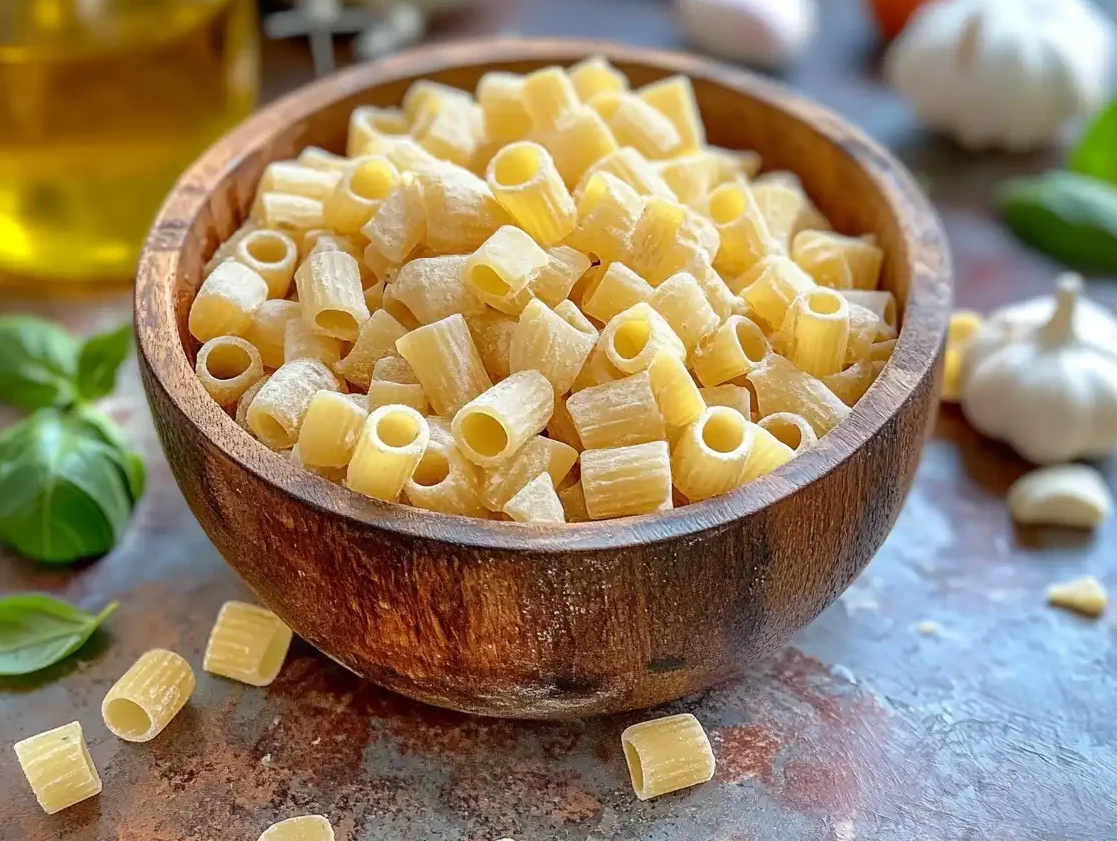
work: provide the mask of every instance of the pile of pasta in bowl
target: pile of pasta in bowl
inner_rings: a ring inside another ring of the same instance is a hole
[[[527,75],[492,72],[481,77],[474,94],[426,80],[413,83],[400,108],[360,107],[352,113],[345,156],[312,147],[265,170],[248,222],[214,253],[189,313],[189,331],[201,343],[195,366],[203,386],[255,439],[303,468],[370,497],[443,513],[542,524],[599,520],[660,511],[726,493],[779,467],[841,421],[878,375],[896,340],[896,304],[890,292],[877,290],[883,254],[872,238],[836,234],[790,172],[761,174],[758,155],[708,146],[691,83],[679,75],[633,90],[626,77],[602,57],[592,57],[567,69],[552,66]]]

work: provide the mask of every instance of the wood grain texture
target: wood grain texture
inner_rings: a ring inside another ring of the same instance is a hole
[[[551,718],[604,713],[654,705],[734,675],[773,650],[832,601],[867,563],[886,536],[908,491],[935,405],[942,347],[950,308],[950,268],[946,241],[932,211],[901,166],[884,149],[828,112],[750,75],[691,58],[590,42],[504,40],[425,49],[336,75],[277,102],[217,144],[180,181],[156,222],[141,261],[136,292],[136,318],[143,379],[158,431],[179,485],[211,540],[257,594],[301,636],[353,671],[410,697],[459,710],[501,716]],[[186,316],[206,259],[245,214],[264,166],[311,143],[340,150],[349,111],[358,104],[395,104],[413,79],[427,77],[470,89],[487,69],[522,71],[573,60],[603,51],[640,85],[678,71],[691,75],[712,143],[760,150],[770,168],[794,168],[840,231],[875,231],[886,251],[885,283],[905,304],[905,322],[893,359],[851,416],[809,452],[737,492],[665,514],[559,528],[535,528],[431,514],[368,500],[296,469],[242,432],[205,393],[193,374]]]

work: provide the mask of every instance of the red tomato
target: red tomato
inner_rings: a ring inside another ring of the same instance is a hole
[[[884,35],[889,39],[896,37],[903,29],[909,19],[919,7],[925,4],[929,0],[870,0],[875,17]]]

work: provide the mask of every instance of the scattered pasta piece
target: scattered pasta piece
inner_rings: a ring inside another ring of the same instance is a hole
[[[329,820],[323,816],[317,815],[306,815],[287,819],[274,824],[264,831],[259,837],[258,841],[334,841],[335,835]]]
[[[208,640],[203,662],[204,671],[255,686],[268,686],[280,672],[293,636],[291,630],[268,609],[237,601],[228,601],[222,606]]]
[[[195,677],[189,664],[177,653],[155,648],[142,655],[108,692],[102,703],[102,716],[107,728],[119,738],[133,742],[147,742],[159,734],[187,702],[195,686]]]
[[[1113,499],[1101,473],[1092,467],[1080,464],[1064,464],[1038,468],[1024,475],[1010,487],[1007,497],[1009,510],[1016,522],[1029,525],[1049,525],[1090,529],[1096,527],[1112,514]]]
[[[17,742],[14,746],[18,761],[42,809],[48,814],[54,814],[101,792],[102,784],[87,748],[80,723],[76,721]]]
[[[634,791],[639,800],[647,800],[712,780],[715,768],[715,759],[706,732],[692,714],[680,714],[642,722],[631,726],[623,731],[621,739]]]
[[[1077,612],[1090,617],[1099,617],[1108,607],[1108,595],[1104,586],[1094,576],[1085,576],[1072,580],[1052,585],[1048,588],[1046,596],[1048,604]]]
[[[951,316],[947,339],[941,394],[941,399],[946,402],[957,403],[961,396],[961,375],[966,346],[983,322],[982,316],[972,310],[957,310]]]

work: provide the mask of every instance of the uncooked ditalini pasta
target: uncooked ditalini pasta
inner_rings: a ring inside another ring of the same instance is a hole
[[[408,331],[385,310],[377,310],[362,326],[355,342],[347,355],[342,359],[337,367],[338,372],[349,382],[361,388],[367,388],[372,379],[374,366],[379,360],[395,354],[396,342],[404,337]]]
[[[54,814],[101,792],[102,784],[86,745],[80,723],[76,721],[14,743],[14,748],[19,764],[42,809],[48,814]]]
[[[747,387],[731,384],[724,384],[717,386],[700,388],[700,394],[706,406],[725,406],[734,409],[747,419],[753,418],[751,393]]]
[[[631,187],[608,173],[595,173],[588,181],[578,200],[577,207],[578,218],[577,225],[568,238],[567,244],[586,254],[594,254],[603,264],[628,258],[628,240],[640,216],[643,205],[641,198]]]
[[[365,408],[348,399],[349,395],[343,395],[333,391],[323,390],[316,393],[311,400],[300,429],[297,445],[302,463],[314,467],[342,468],[349,464],[359,436],[368,415],[367,400]]]
[[[410,366],[402,357],[394,356],[388,356],[380,359],[373,365],[372,381],[387,381],[405,384],[418,384],[419,380]]]
[[[285,336],[287,323],[292,320],[301,320],[301,308],[299,302],[286,300],[267,300],[257,309],[252,322],[244,334],[244,338],[257,349],[264,365],[270,368],[279,368],[285,360],[284,351]]]
[[[631,146],[649,159],[661,159],[669,157],[681,150],[681,138],[679,132],[667,117],[651,105],[631,94],[606,92],[596,96],[588,104],[600,114],[621,146]]]
[[[516,328],[519,318],[492,309],[488,309],[480,314],[472,314],[466,317],[467,325],[483,364],[485,371],[494,383],[506,378],[510,373],[510,351],[512,335]],[[531,299],[524,295],[525,302]]]
[[[547,255],[524,230],[504,225],[490,237],[469,257],[463,270],[468,290],[487,305],[504,312],[519,314],[527,300],[519,295],[523,292],[530,296],[526,288],[531,277],[549,261]]]
[[[590,518],[596,520],[670,510],[672,505],[670,450],[666,441],[656,441],[637,445],[603,449],[588,449],[580,455],[581,479],[587,512]]]
[[[686,272],[673,275],[658,286],[647,300],[648,304],[666,320],[689,354],[693,353],[701,340],[718,328],[721,320],[711,306],[702,288],[694,276]]]
[[[338,369],[343,347],[341,340],[316,332],[301,316],[290,320],[285,325],[283,349],[283,363],[304,359],[315,359],[332,370]]]
[[[891,340],[877,342],[872,345],[870,359],[876,362],[885,362],[891,357],[897,340],[893,339]]]
[[[298,359],[286,363],[275,372],[253,400],[248,410],[246,420],[251,431],[267,446],[276,450],[290,448],[297,440],[303,419],[314,395],[322,389],[337,390],[340,384],[335,375],[323,363],[313,359]]]
[[[535,477],[516,493],[503,507],[503,512],[516,522],[534,524],[560,524],[565,522],[564,510],[549,475],[544,472]]]
[[[676,155],[693,153],[701,149],[706,143],[705,131],[690,79],[681,75],[676,75],[648,85],[635,92],[637,96],[668,118],[679,134],[681,144],[675,151]]]
[[[565,480],[578,458],[578,450],[560,441],[539,435],[530,440],[509,459],[496,467],[485,470],[483,478],[483,502],[490,510],[497,511],[529,481],[540,473],[545,471],[551,478],[552,483],[556,488]]]
[[[675,354],[667,353],[659,353],[650,367],[651,383],[661,414],[666,424],[671,427],[678,427],[687,425],[698,419],[706,408],[698,387],[687,370],[684,360]]]
[[[421,324],[429,324],[457,313],[466,315],[484,312],[484,303],[466,286],[465,268],[469,260],[469,255],[447,255],[437,257],[417,258],[402,266],[391,287],[397,300],[403,303]]]
[[[758,407],[761,417],[778,412],[791,412],[802,416],[812,427],[818,436],[822,436],[848,415],[850,410],[837,396],[818,379],[797,369],[791,362],[775,354],[769,354],[764,363],[750,372],[748,378],[756,394]]]
[[[496,200],[486,182],[466,169],[441,162],[437,168],[419,173],[426,221],[425,247],[431,254],[460,254],[475,250],[502,226],[511,223],[509,215]]]
[[[619,93],[629,90],[628,78],[609,62],[605,57],[599,55],[589,57],[573,65],[569,70],[569,77],[581,102],[588,102],[599,93]]]
[[[442,417],[452,416],[463,406],[493,385],[464,319],[459,313],[408,333],[396,341],[396,351],[410,364],[435,412]]]
[[[771,352],[768,340],[759,326],[747,318],[735,315],[726,320],[724,324],[700,342],[693,356],[693,368],[698,378],[704,386],[709,387],[725,383],[747,374],[765,360]]]
[[[581,390],[567,399],[566,404],[583,446],[588,449],[617,447],[665,439],[665,425],[656,401],[650,373],[646,370],[632,376]]]
[[[654,285],[658,285],[677,272],[685,270],[697,261],[712,259],[719,248],[719,234],[710,221],[677,202],[652,196],[647,200],[631,237],[630,247],[632,266]]]
[[[745,482],[750,481],[773,471],[794,457],[795,450],[782,442],[765,428],[758,425],[749,424],[754,434],[753,440],[746,467]]]
[[[224,602],[209,636],[203,660],[203,669],[207,672],[254,686],[267,686],[276,678],[286,658],[293,633],[275,614],[263,607],[237,601]]]
[[[351,113],[349,122],[346,154],[350,158],[369,153],[369,148],[376,148],[385,135],[406,134],[407,122],[399,109],[388,109],[371,106],[360,106]]]
[[[265,374],[254,384],[247,389],[237,402],[235,412],[235,418],[237,425],[251,433],[247,423],[247,414],[252,402],[257,394],[271,378],[271,374]]]
[[[746,481],[747,467],[754,440],[756,427],[735,410],[720,406],[716,406],[705,410],[698,419],[686,427],[674,447],[671,464],[674,486],[693,502],[726,493],[738,487]]]
[[[577,214],[575,204],[562,179],[549,152],[540,144],[524,141],[507,145],[493,157],[488,166],[487,181],[496,199],[524,231],[542,246],[556,245],[574,229]]]
[[[671,353],[682,359],[686,359],[686,350],[665,319],[646,303],[639,303],[613,317],[602,331],[599,341],[606,353],[608,360],[621,372],[631,374],[647,369],[660,353]]]
[[[586,522],[590,519],[586,508],[585,497],[581,482],[578,481],[557,492],[563,509],[566,522]]]
[[[876,290],[884,253],[874,244],[861,239],[843,236],[830,232],[806,230],[796,235],[791,246],[791,258],[820,285],[842,290]]]
[[[488,510],[482,501],[482,470],[462,455],[453,438],[449,423],[440,418],[428,418],[429,438],[427,447],[410,479],[404,484],[403,495],[411,505],[425,510],[483,518],[488,516]]]
[[[593,109],[587,106],[581,106],[563,114],[554,129],[537,137],[538,141],[550,152],[556,168],[566,185],[570,187],[579,184],[585,173],[594,163],[618,149],[617,141],[601,116]]]
[[[294,195],[317,199],[324,199],[330,194],[340,179],[340,172],[331,169],[310,167],[297,161],[276,161],[267,166],[259,186],[260,191]]]
[[[586,314],[604,324],[623,311],[649,299],[654,291],[650,285],[634,271],[620,262],[613,262],[593,280],[583,293],[581,310]]]
[[[191,306],[188,325],[191,335],[202,342],[221,336],[243,336],[251,326],[256,312],[268,297],[268,285],[262,277],[250,268],[234,261],[230,260],[217,266],[205,279]]]
[[[517,74],[498,72],[490,72],[483,75],[478,83],[476,93],[477,101],[482,110],[485,135],[492,140],[507,143],[525,138],[532,131],[532,119],[525,106],[522,95],[524,78]]]
[[[654,163],[656,172],[674,194],[678,201],[694,209],[701,211],[707,207],[709,194],[718,183],[719,168],[716,159],[707,152],[699,152]]]
[[[769,415],[758,421],[758,426],[770,433],[780,442],[796,453],[800,452],[817,442],[817,436],[810,424],[802,416],[789,412],[778,412]]]
[[[897,325],[897,308],[894,295],[887,291],[867,291],[859,290],[839,290],[850,304],[859,305],[871,311],[885,324],[894,329]]]
[[[268,286],[269,298],[278,299],[284,298],[288,294],[298,258],[298,249],[294,241],[288,236],[279,231],[259,229],[250,232],[238,242],[233,254],[235,260],[251,269],[264,279]]]
[[[509,372],[537,371],[550,382],[556,394],[561,395],[569,390],[593,348],[596,340],[596,332],[587,333],[572,325],[536,298],[525,307],[512,333],[509,349]]]
[[[741,298],[736,296],[718,273],[708,261],[700,259],[686,266],[685,273],[691,274],[698,283],[706,297],[709,304],[719,319],[723,320],[734,314],[748,315],[748,305]]]
[[[424,417],[412,408],[396,404],[377,408],[369,415],[361,432],[346,477],[346,483],[349,488],[372,498],[389,501],[397,498],[419,463],[429,441],[429,428]]]
[[[343,156],[332,153],[319,147],[310,146],[303,149],[298,156],[297,163],[312,169],[332,171],[339,174],[345,171],[351,163],[349,159]],[[361,110],[357,109],[354,114]]]
[[[583,183],[596,172],[605,172],[610,173],[629,185],[641,196],[655,196],[673,201],[676,200],[676,195],[659,174],[655,167],[642,155],[632,147],[622,147],[600,159],[587,170],[582,179]]]
[[[402,264],[425,237],[427,224],[422,185],[415,174],[406,172],[379,206],[371,220],[360,230],[378,252],[393,263]]]
[[[869,359],[872,352],[872,346],[876,341],[895,337],[895,332],[880,320],[877,315],[865,307],[849,302],[843,294],[846,305],[849,327],[843,364],[850,364]]]
[[[590,258],[568,246],[558,246],[547,250],[548,262],[529,281],[529,287],[534,295],[550,307],[554,308],[567,299],[576,283],[592,265]]]
[[[199,349],[196,362],[196,373],[203,386],[213,399],[223,406],[233,405],[263,374],[263,364],[256,348],[244,339],[228,336],[211,339]]]
[[[812,279],[789,259],[780,255],[763,259],[743,280],[745,284],[741,295],[757,318],[774,331],[780,328],[791,304],[799,295],[816,287]]]
[[[154,649],[144,653],[113,686],[106,695],[101,706],[102,716],[106,726],[116,737],[133,742],[147,742],[160,734],[187,702],[195,687],[195,677],[189,664],[179,654],[161,649]]]
[[[580,104],[579,97],[566,71],[559,67],[548,67],[527,75],[523,83],[521,95],[524,106],[531,117],[535,131],[543,132],[553,129],[562,115],[575,108]]]
[[[588,336],[592,336],[596,343],[600,333],[590,320],[581,312],[573,301],[565,300],[554,306],[554,312],[573,327]]]
[[[642,801],[709,781],[714,776],[715,760],[707,735],[695,717],[690,714],[680,714],[643,722],[630,726],[623,731],[621,739],[635,795]]]
[[[338,251],[330,251],[313,255],[295,274],[303,317],[309,327],[321,334],[351,342],[357,338],[361,325],[368,320],[370,314],[365,303],[357,261],[348,254]]]
[[[307,815],[287,819],[272,825],[261,834],[258,841],[334,841],[335,837],[332,827],[328,819],[319,815]]]
[[[416,384],[407,384],[383,381],[379,382],[374,380],[370,385],[367,396],[367,404],[370,411],[383,406],[395,404],[407,406],[424,415],[429,414],[430,406],[421,386]]]
[[[323,202],[319,199],[285,193],[271,192],[262,192],[258,195],[252,211],[254,218],[265,227],[300,231],[304,231],[323,227]]]
[[[488,468],[496,466],[509,458],[525,443],[544,429],[553,412],[554,402],[554,390],[548,379],[534,369],[512,374],[465,405],[455,413],[452,424],[454,437],[463,454],[477,465]]]
[[[359,160],[347,171],[324,201],[323,216],[326,226],[333,231],[347,235],[357,234],[371,219],[398,182],[400,177],[398,171],[386,158],[379,156],[370,156]]]
[[[841,295],[827,288],[818,288],[799,295],[789,308],[781,330],[788,338],[787,357],[800,369],[816,377],[824,377],[841,371],[845,361],[850,329],[849,305]]]
[[[714,259],[714,266],[728,276],[737,276],[749,270],[762,259],[779,251],[779,244],[772,235],[749,187],[743,182],[731,182],[717,187],[710,193],[708,203],[710,216],[720,236],[720,247]]]

